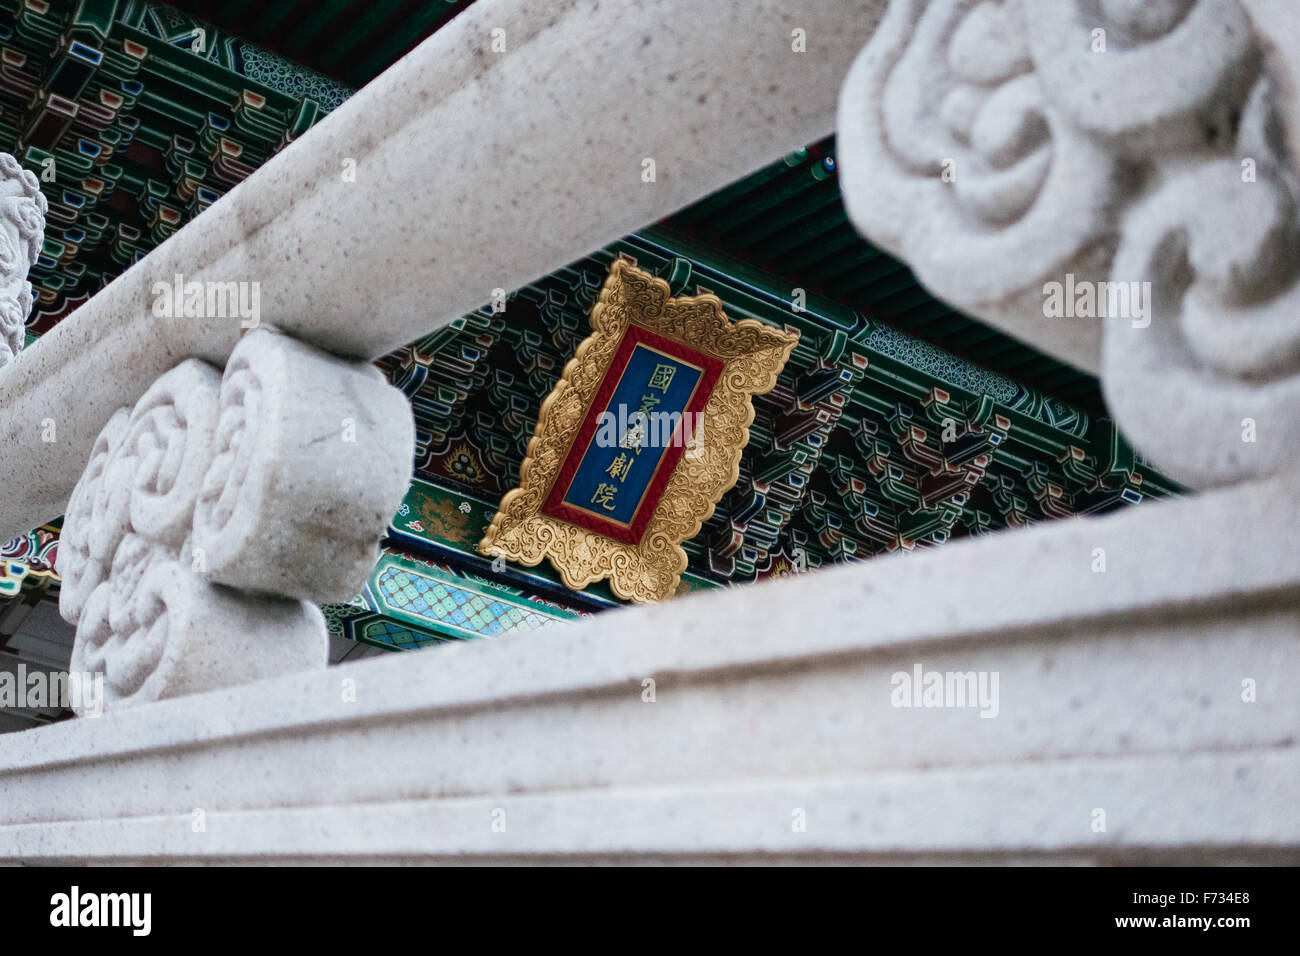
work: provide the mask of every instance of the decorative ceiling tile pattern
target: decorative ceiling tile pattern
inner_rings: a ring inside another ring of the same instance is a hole
[[[192,219],[351,94],[352,89],[166,6],[130,0],[0,0],[0,150],[11,152],[39,177],[50,204],[44,251],[31,273],[37,303],[28,331],[37,336]]]
[[[664,225],[620,241],[512,294],[500,313],[487,306],[382,361],[392,381],[410,395],[417,421],[417,477],[481,501],[462,516],[463,533],[438,535],[468,566],[487,567],[472,549],[499,493],[514,486],[541,404],[589,327],[587,317],[614,257],[625,256],[669,281],[674,295],[714,292],[732,319],[750,317],[800,332],[801,339],[774,390],[755,399],[756,413],[738,482],[687,548],[691,587],[752,581],[785,566],[800,571],[1068,516],[1099,513],[1175,492],[1175,486],[1140,459],[1108,420],[904,333],[814,292],[796,309],[784,278],[731,258]]]
[[[664,221],[514,292],[500,314],[485,306],[379,363],[411,399],[419,432],[415,477],[366,592],[349,604],[326,607],[332,633],[393,649],[543,627],[619,603],[603,584],[568,592],[549,569],[494,565],[474,550],[501,494],[513,486],[541,404],[589,327],[587,316],[615,256],[626,256],[670,281],[674,294],[716,293],[732,318],[753,317],[800,333],[801,340],[775,389],[759,399],[738,482],[687,548],[691,562],[678,593],[756,580],[1068,516],[1103,512],[1178,490],[1133,453],[1106,417],[1095,380],[962,315],[927,295],[904,265],[863,241],[847,222],[839,193],[832,138],[788,156]],[[172,7],[135,0],[0,0],[0,145],[39,176],[50,203],[45,249],[31,273],[38,301],[27,331],[38,336],[196,216],[393,61],[468,4],[467,0],[377,3],[354,0],[181,1]],[[52,584],[56,525],[6,545],[4,574],[12,589]]]

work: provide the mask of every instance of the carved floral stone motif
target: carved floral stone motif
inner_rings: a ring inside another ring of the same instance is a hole
[[[41,252],[48,204],[34,175],[20,166],[14,156],[0,152],[0,369],[8,364],[25,345],[24,325],[32,307],[32,288],[26,277],[29,269]]]
[[[73,670],[104,673],[106,707],[124,707],[325,665],[327,642],[324,619],[314,602],[351,598],[372,566],[380,535],[405,491],[415,439],[406,400],[369,365],[347,363],[275,332],[261,330],[248,334],[233,351],[225,375],[203,361],[190,358],[157,380],[132,409],[118,409],[102,430],[67,507],[58,567],[63,580],[59,613],[77,628],[72,659]]]
[[[1060,339],[1063,354],[1099,355],[1106,401],[1128,436],[1171,476],[1194,486],[1222,484],[1288,469],[1300,430],[1300,227],[1296,166],[1285,145],[1288,116],[1277,107],[1274,72],[1253,23],[1237,0],[1052,0],[896,0],[845,81],[840,104],[839,157],[847,209],[866,237],[904,258],[927,287],[952,304],[1029,339]],[[1047,291],[1069,281],[1071,288],[1096,290],[1094,315],[1049,319]],[[1100,305],[1131,289],[1136,297],[1127,311]]]

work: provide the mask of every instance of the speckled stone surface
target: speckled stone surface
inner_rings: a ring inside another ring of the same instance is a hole
[[[65,515],[58,566],[61,577],[60,614],[77,628],[71,667],[75,672],[103,674],[105,708],[117,709],[325,665],[326,628],[316,603],[349,600],[358,593],[375,562],[381,536],[407,488],[414,446],[414,426],[407,399],[370,364],[340,359],[276,331],[258,327],[237,344],[223,373],[200,359],[187,359],[158,379],[132,408],[118,409],[101,432]]]
[[[380,539],[409,486],[415,439],[413,418],[407,399],[370,364],[341,360],[285,335],[261,329],[250,332],[236,347],[223,374],[213,462],[197,491],[192,542],[214,581],[240,590],[290,596],[320,603],[352,600],[376,562]]]
[[[400,654],[0,737],[0,858],[34,860],[349,859],[799,859],[831,855],[858,860],[1008,860],[1074,862],[1255,862],[1300,859],[1300,762],[1296,750],[1300,568],[1291,543],[1270,530],[1300,521],[1300,499],[1289,485],[1260,484],[1135,509],[1102,519],[1063,522],[751,587],[616,612],[548,633]],[[929,671],[999,673],[998,714],[985,720],[975,708],[896,707],[894,680],[919,665]],[[203,810],[207,829],[194,831],[195,810]]]
[[[100,430],[115,409],[131,405],[156,377],[191,355],[223,367],[242,330],[237,319],[156,318],[151,311],[155,283],[174,281],[259,282],[262,320],[342,356],[375,357],[483,304],[496,288],[514,289],[833,131],[836,96],[848,65],[878,22],[885,0],[749,0],[533,3],[528,0],[484,0],[472,6],[106,288],[0,373],[0,484],[25,490],[0,500],[0,538],[24,532],[60,513]],[[41,421],[55,420],[60,440],[41,443]],[[505,29],[506,52],[492,51],[492,29]],[[645,159],[655,160],[655,182],[642,181]],[[806,52],[795,52],[795,30],[803,30]]]
[[[1199,0],[1161,4],[933,0],[896,0],[843,84],[837,141],[846,208],[865,236],[907,261],[923,284],[945,301],[1082,368],[1100,371],[1107,405],[1128,439],[1168,475],[1191,487],[1210,487],[1295,469],[1300,429],[1300,177],[1293,148],[1300,138],[1296,91],[1300,48],[1291,40],[1296,15],[1287,5]],[[1068,310],[1050,306],[1052,292],[1066,293]]]
[[[944,548],[606,614],[558,630],[373,659],[0,737],[0,860],[12,862],[370,861],[761,861],[1171,863],[1300,863],[1300,697],[1300,570],[1292,530],[1300,520],[1296,477],[1283,469],[1269,478],[1115,514],[951,543]],[[431,259],[447,255],[442,240],[477,209],[487,226],[464,241],[478,259],[418,265],[412,244],[394,253],[459,310],[503,261],[544,272],[579,234],[596,246],[649,208],[621,191],[608,150],[642,153],[641,132],[668,131],[664,72],[628,70],[641,41],[675,40],[684,52],[659,64],[717,108],[707,81],[720,63],[736,69],[719,88],[749,97],[737,75],[772,75],[765,47],[740,30],[690,33],[737,4],[683,4],[674,20],[663,5],[593,3],[528,14],[520,55],[466,74],[463,60],[407,59],[387,81],[440,75],[445,119],[461,143],[472,112],[572,130],[574,84],[628,116],[597,136],[605,161],[578,152],[561,174],[550,141],[480,130],[477,168],[457,153],[447,192],[407,199],[415,210],[448,214],[423,226]],[[307,284],[339,297],[297,320],[310,336],[359,355],[410,321],[410,289],[399,288],[377,331],[358,324],[346,284],[312,272],[316,250],[295,254]],[[998,676],[990,706],[909,706],[897,681],[917,672]],[[352,148],[399,184],[413,185],[412,150],[441,135],[420,120]],[[801,133],[795,100],[754,87],[760,114],[717,123],[723,165],[769,121]],[[250,227],[243,251],[269,262],[268,236],[285,243],[294,220],[338,235],[314,197],[301,195],[283,219]],[[417,235],[383,188],[373,218],[360,217],[357,275],[365,278],[379,254],[367,241]],[[944,52],[987,81],[990,61],[976,26]],[[352,102],[328,120],[315,143],[342,146],[342,129],[369,129]],[[511,4],[483,0],[452,27],[485,33]],[[1195,420],[1201,395],[1193,390],[1159,410],[1177,424]],[[569,172],[618,209],[571,206]],[[705,139],[686,98],[675,101],[684,144]],[[535,231],[494,252],[502,223],[527,216]],[[850,33],[854,5],[808,5]],[[328,187],[320,195],[350,216],[363,204]],[[776,3],[762,12],[789,34],[791,12]],[[56,342],[47,352],[76,367],[76,348]],[[517,218],[498,206],[531,190]],[[328,152],[309,153],[319,174],[334,169]],[[131,341],[127,315],[106,341]],[[1135,232],[1134,257],[1159,230]],[[1134,16],[1139,4],[1105,4],[1106,10]],[[384,154],[388,143],[405,143],[407,156]],[[1227,469],[1235,479],[1273,469]],[[208,340],[228,354],[224,330]],[[1075,5],[1040,5],[1066,17]],[[0,374],[0,396],[18,379]],[[1253,224],[1230,219],[1240,238]],[[627,91],[653,92],[649,106]],[[934,0],[931,10],[968,9]]]
[[[239,344],[225,376],[203,361],[189,358],[157,380],[132,409],[119,409],[102,431],[65,516],[58,562],[60,614],[77,629],[69,668],[75,673],[102,675],[102,698],[71,702],[78,714],[124,708],[326,665],[327,639],[323,615],[305,595],[355,595],[372,564],[379,536],[404,488],[414,439],[407,402],[372,367],[328,357],[283,335],[258,330]],[[357,487],[370,474],[377,480],[362,491]]]
[[[26,277],[30,266],[34,264],[42,249],[45,220],[49,205],[33,172],[23,169],[12,155],[0,152],[0,369],[12,362],[16,354],[24,347],[26,336],[24,324],[32,308],[32,288]]]
[[[325,667],[328,635],[320,608],[309,602],[274,596],[248,594],[211,583],[189,563],[161,558],[150,562],[127,587],[120,581],[104,584],[91,595],[80,622],[69,668],[75,673],[104,675],[103,710],[111,711]],[[73,708],[84,718],[84,703]],[[129,602],[124,610],[119,595]]]

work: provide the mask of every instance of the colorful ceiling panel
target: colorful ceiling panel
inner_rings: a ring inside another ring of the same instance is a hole
[[[1106,418],[1096,380],[950,309],[927,294],[903,264],[863,241],[845,220],[831,138],[798,151],[667,219],[512,293],[501,313],[484,306],[379,362],[411,400],[417,423],[416,475],[363,595],[325,610],[334,634],[396,649],[540,628],[619,604],[603,584],[568,592],[551,569],[493,563],[475,550],[502,494],[514,485],[541,404],[589,328],[587,316],[614,258],[624,256],[668,280],[675,295],[714,292],[733,319],[750,317],[798,332],[801,340],[774,390],[759,398],[739,480],[687,548],[690,563],[679,593],[794,573],[1063,517],[1104,512],[1179,490],[1138,457]],[[165,240],[468,2],[181,2],[174,7],[134,0],[0,0],[0,145],[37,174],[50,201],[45,250],[31,273],[38,301],[28,331],[38,336]],[[38,573],[51,580],[57,526],[5,546],[9,586]]]
[[[50,204],[44,251],[31,273],[37,303],[28,330],[37,336],[200,213],[351,94],[348,87],[168,7],[131,0],[0,0],[0,150],[11,152],[39,177]]]
[[[717,294],[731,319],[750,317],[800,332],[800,341],[774,390],[755,399],[756,415],[738,482],[686,550],[691,560],[685,587],[753,581],[784,567],[798,571],[1074,515],[1100,513],[1175,492],[1176,487],[1138,457],[1110,422],[812,292],[796,309],[786,281],[662,225],[620,241],[509,296],[503,312],[486,306],[381,361],[391,380],[410,396],[417,420],[416,476],[472,500],[449,533],[446,515],[437,518],[435,536],[470,566],[488,566],[473,550],[502,492],[514,486],[543,401],[589,327],[587,317],[614,258],[622,255],[669,281],[674,295]],[[498,569],[497,574],[538,585],[546,569]],[[400,517],[393,532],[406,537]],[[602,602],[608,593],[587,589]]]

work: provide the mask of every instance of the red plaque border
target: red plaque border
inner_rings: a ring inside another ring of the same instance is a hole
[[[637,345],[642,344],[704,369],[702,375],[683,413],[683,417],[703,411],[725,364],[722,361],[631,323],[624,333],[593,401],[567,453],[542,509],[543,513],[632,546],[639,543],[685,450],[680,440],[682,424],[679,420],[671,443],[664,453],[633,514],[632,521],[626,525],[606,519],[565,503],[564,498],[598,430],[601,413],[607,410],[623,374]]]

